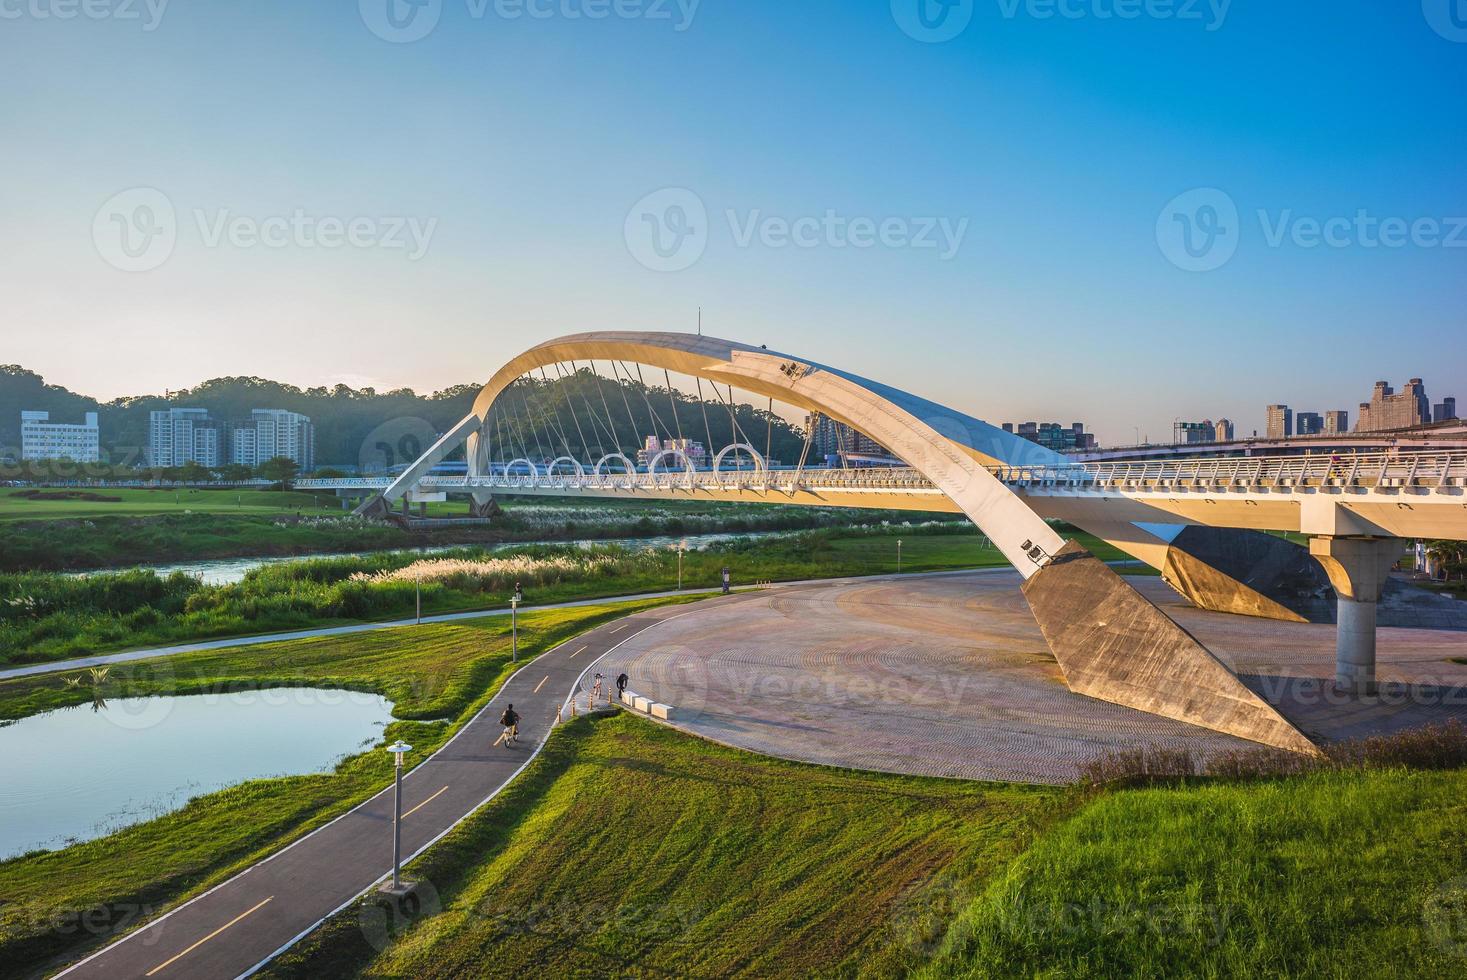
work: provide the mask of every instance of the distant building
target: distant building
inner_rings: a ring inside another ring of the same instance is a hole
[[[806,418],[806,428],[811,434],[811,453],[815,458],[824,460],[829,465],[839,465],[840,461],[851,456],[876,457],[891,457],[891,452],[868,436],[850,426],[832,419],[820,413],[810,413]]]
[[[1433,409],[1432,418],[1433,422],[1443,422],[1457,419],[1456,403],[1454,397],[1445,397],[1442,402],[1435,405]]]
[[[1217,427],[1209,420],[1199,422],[1189,422],[1175,421],[1173,427],[1173,445],[1210,442],[1216,438]]]
[[[1286,405],[1279,404],[1266,406],[1266,437],[1272,439],[1280,439],[1289,437],[1293,435],[1293,411]]]
[[[147,460],[150,466],[156,468],[180,467],[192,463],[208,468],[217,468],[224,460],[223,449],[226,441],[222,423],[212,419],[205,408],[170,408],[150,412]]]
[[[292,460],[303,472],[314,469],[314,427],[309,417],[285,410],[255,409],[248,420],[243,420],[229,424],[230,447],[229,462],[257,467],[271,459],[282,457]]]
[[[78,462],[98,462],[100,458],[98,413],[85,413],[82,424],[50,423],[48,411],[21,411],[22,460],[54,460],[67,459]]]
[[[1095,435],[1085,432],[1084,423],[1074,422],[1067,426],[1054,422],[1039,423],[1031,422],[1019,423],[1016,428],[1012,423],[1004,423],[1003,430],[1057,452],[1091,449],[1096,447]]]
[[[1360,403],[1355,432],[1365,432],[1404,428],[1421,425],[1432,420],[1432,412],[1421,378],[1412,378],[1401,391],[1397,393],[1387,381],[1376,381],[1370,402]]]
[[[1347,434],[1349,430],[1348,412],[1344,410],[1330,410],[1323,413],[1323,433],[1331,435]]]
[[[284,457],[292,460],[305,472],[314,468],[314,427],[309,417],[283,410],[255,409],[248,419],[229,421],[213,419],[205,408],[171,408],[150,412],[148,464],[155,468],[179,467],[192,463],[214,470],[226,463],[242,464],[253,468],[273,458]]]
[[[705,467],[708,462],[707,450],[702,443],[689,439],[670,438],[663,440],[654,435],[646,437],[643,448],[637,452],[637,464],[647,466],[662,453],[676,450],[682,452],[689,460],[695,468]]]
[[[1322,415],[1312,412],[1300,412],[1295,414],[1295,434],[1301,436],[1314,435],[1319,434],[1323,431],[1324,419]]]
[[[1232,441],[1234,439],[1235,427],[1233,422],[1225,418],[1216,421],[1214,428],[1214,437],[1215,441],[1222,442]]]

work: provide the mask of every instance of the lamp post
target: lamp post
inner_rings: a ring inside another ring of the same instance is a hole
[[[400,895],[406,891],[400,879],[402,799],[401,789],[404,757],[411,747],[399,739],[386,749],[394,755],[395,767],[394,817],[393,826],[393,866],[391,884],[384,891]]]
[[[415,617],[416,625],[421,625],[421,569],[420,567],[415,570]]]
[[[897,574],[901,574],[901,555],[902,541],[899,537],[896,542],[897,548]]]
[[[517,662],[517,608],[521,596],[517,593],[510,599],[511,613],[512,639],[512,663]]]
[[[677,551],[677,590],[681,591],[683,587],[683,559],[685,548],[681,543]]]

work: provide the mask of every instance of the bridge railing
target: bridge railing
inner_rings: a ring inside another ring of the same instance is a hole
[[[1292,457],[1210,458],[1076,463],[1028,466],[995,465],[988,468],[1001,481],[1020,488],[1055,488],[1084,491],[1208,488],[1216,490],[1246,490],[1259,487],[1447,488],[1467,486],[1467,452],[1414,453]],[[427,476],[417,485],[424,490],[653,491],[657,490],[762,491],[830,490],[936,492],[936,486],[914,469],[873,467],[711,471],[666,470],[653,473],[613,473],[575,472],[497,473],[477,477]],[[386,476],[296,481],[300,489],[382,489],[391,482]]]

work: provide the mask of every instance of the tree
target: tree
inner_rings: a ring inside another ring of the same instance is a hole
[[[289,488],[289,483],[299,474],[299,465],[290,458],[277,456],[266,461],[258,466],[258,474],[263,478],[280,484],[283,491]]]
[[[219,478],[227,482],[242,482],[251,479],[254,475],[253,469],[246,464],[238,463],[228,463],[220,466],[218,470]]]

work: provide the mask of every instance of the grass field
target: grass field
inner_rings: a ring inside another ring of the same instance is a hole
[[[359,912],[347,912],[273,968],[275,976],[413,976],[718,976],[897,975],[919,963],[974,887],[999,872],[1063,808],[1061,790],[856,773],[771,760],[693,739],[627,715],[580,720],[562,728],[530,770],[414,866],[413,876],[428,883],[443,910],[377,956]]]
[[[55,488],[40,490],[41,500],[22,496],[27,490],[0,489],[0,520],[86,519],[121,516],[150,516],[188,513],[259,515],[289,513],[338,515],[342,513],[339,500],[332,494],[259,490],[143,489],[100,489],[76,490]],[[116,499],[87,500],[87,496]]]
[[[0,864],[0,973],[29,972],[59,956],[70,956],[103,938],[114,924],[124,926],[141,911],[155,911],[201,890],[353,806],[386,784],[391,775],[386,752],[369,751],[347,758],[331,773],[251,782],[193,800],[182,810],[64,850],[18,857]],[[497,618],[256,646],[113,666],[103,691],[107,696],[199,693],[287,686],[335,687],[379,693],[395,701],[395,722],[385,730],[384,739],[402,737],[423,751],[414,754],[420,760],[450,737],[510,674],[508,621]],[[528,613],[520,617],[521,662],[586,629],[659,603],[645,602]],[[54,675],[0,682],[0,719],[11,719],[62,706],[90,704],[89,692],[63,686]]]
[[[534,768],[409,869],[428,884],[428,915],[407,923],[367,902],[338,916],[271,967],[272,976],[452,977],[483,974],[723,976],[1138,977],[1182,976],[1437,977],[1460,975],[1467,946],[1466,772],[1341,771],[1248,783],[1210,783],[1101,793],[881,776],[780,762],[717,746],[623,715],[589,719],[561,729]]]

